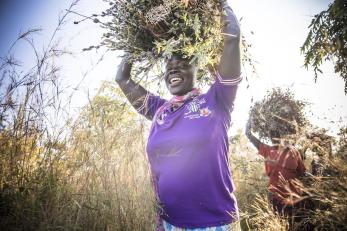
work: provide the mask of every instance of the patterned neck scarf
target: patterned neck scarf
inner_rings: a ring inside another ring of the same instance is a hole
[[[169,112],[173,112],[180,108],[186,101],[192,99],[201,94],[201,92],[199,89],[195,88],[194,87],[191,91],[182,96],[175,96],[170,100],[163,104],[158,110],[156,114],[155,119],[159,124],[162,124],[164,122],[163,120],[167,114]]]

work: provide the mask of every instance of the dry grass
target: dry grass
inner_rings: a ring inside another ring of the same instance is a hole
[[[327,161],[325,170],[321,176],[313,176],[305,179],[302,189],[305,193],[306,200],[310,209],[306,209],[300,212],[304,218],[300,224],[297,224],[297,230],[301,230],[302,228],[307,226],[314,227],[318,230],[343,230],[347,229],[347,160],[337,156]]]
[[[100,92],[81,112],[77,120],[72,123],[59,98],[63,88],[60,84],[60,67],[56,66],[54,60],[71,53],[59,49],[59,44],[56,38],[57,33],[66,22],[67,16],[79,1],[74,1],[68,11],[59,19],[59,23],[46,47],[42,50],[37,50],[34,43],[36,30],[30,30],[20,35],[4,57],[1,57],[0,74],[0,100],[0,230],[153,230],[156,208],[156,199],[152,190],[149,172],[144,149],[143,124],[116,94],[114,87],[107,85]],[[21,62],[13,57],[12,50],[19,41],[25,41],[31,46],[35,54],[33,67],[20,66]],[[63,122],[61,130],[55,127],[57,121]],[[65,122],[60,118],[67,118]]]
[[[256,230],[273,231],[284,231],[289,229],[289,227],[288,220],[284,217],[282,217],[273,210],[272,207],[271,203],[268,201],[267,197],[262,196],[258,196],[255,198],[255,202],[251,206],[253,213],[250,213],[249,216],[250,223],[253,225],[252,229]]]
[[[105,84],[102,92],[98,94],[82,112],[73,127],[72,138],[69,145],[70,158],[68,162],[76,166],[75,170],[71,175],[71,184],[75,186],[76,193],[73,197],[75,202],[78,206],[76,221],[81,224],[84,230],[94,226],[93,230],[154,230],[156,214],[156,199],[151,186],[150,173],[145,153],[144,140],[143,122],[138,120],[137,115],[117,99],[119,91],[109,84]]]

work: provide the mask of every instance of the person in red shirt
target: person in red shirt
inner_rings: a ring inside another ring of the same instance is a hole
[[[298,150],[294,146],[288,145],[284,145],[279,133],[275,131],[271,131],[270,134],[272,146],[262,143],[259,139],[252,134],[250,120],[246,127],[246,135],[251,142],[258,150],[260,155],[264,157],[265,161],[265,169],[269,179],[269,198],[275,211],[282,215],[290,217],[294,216],[295,208],[300,200],[301,191],[293,181],[304,175],[306,169],[300,154]]]

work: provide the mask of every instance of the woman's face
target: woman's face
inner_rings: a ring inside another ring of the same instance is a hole
[[[189,60],[177,57],[178,56],[174,56],[166,62],[166,68],[165,72],[164,77],[165,82],[168,89],[172,95],[176,95],[180,96],[185,94],[192,90],[193,89],[195,84],[196,68],[193,64],[189,64]]]

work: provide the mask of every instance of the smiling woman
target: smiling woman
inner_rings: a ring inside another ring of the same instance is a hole
[[[234,192],[234,185],[228,165],[227,155],[229,147],[227,132],[230,126],[232,112],[238,84],[241,80],[240,69],[240,31],[238,22],[230,7],[223,1],[222,6],[226,13],[223,19],[224,46],[220,62],[212,74],[215,78],[215,82],[205,94],[195,87],[197,67],[189,58],[184,58],[178,55],[171,56],[166,62],[166,67],[164,78],[168,90],[174,97],[170,100],[166,100],[152,94],[136,83],[130,77],[132,63],[125,59],[120,66],[116,78],[118,84],[130,102],[140,114],[151,120],[152,124],[146,149],[151,168],[154,187],[158,197],[161,209],[158,213],[159,217],[157,230],[215,230],[238,230],[238,208]]]
[[[166,67],[166,71],[164,77],[165,82],[168,89],[172,95],[183,95],[187,93],[193,89],[195,85],[196,77],[196,68],[194,64],[190,64],[190,60],[186,59],[183,59],[176,55],[171,58],[171,59],[167,61]]]

